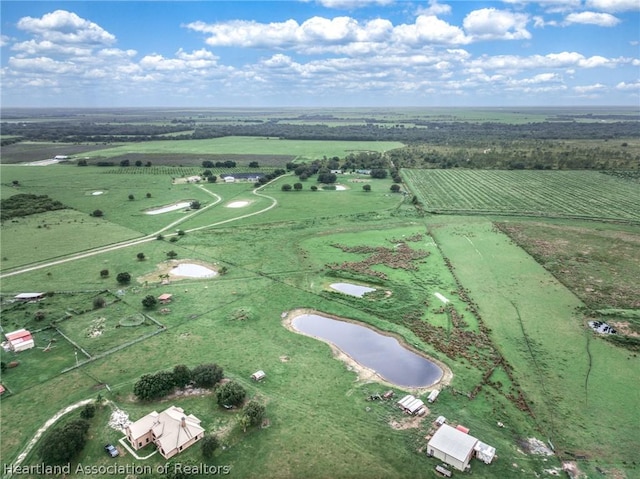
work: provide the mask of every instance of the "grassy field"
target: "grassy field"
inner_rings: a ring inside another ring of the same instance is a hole
[[[325,141],[303,140],[284,140],[275,138],[253,137],[223,137],[214,139],[198,140],[154,141],[123,145],[93,152],[92,157],[110,158],[122,155],[133,154],[172,154],[179,155],[208,154],[283,155],[292,156],[296,158],[312,160],[317,158],[338,156],[343,157],[351,153],[356,153],[362,151],[385,151],[402,147],[403,143],[383,141],[379,142],[369,141]]]
[[[3,355],[3,361],[18,359],[21,365],[2,374],[12,394],[2,399],[0,451],[4,462],[12,462],[40,426],[65,405],[99,395],[113,402],[100,410],[92,423],[91,440],[77,459],[84,464],[109,464],[101,445],[122,437],[105,424],[113,406],[127,411],[133,419],[175,403],[201,418],[207,431],[219,434],[223,443],[212,463],[231,466],[236,477],[436,477],[434,461],[423,453],[432,420],[439,415],[471,428],[472,434],[497,448],[499,457],[492,466],[473,461],[474,477],[530,477],[561,465],[559,460],[585,456],[578,466],[590,477],[600,469],[629,478],[639,473],[629,460],[640,447],[636,430],[638,395],[637,355],[597,338],[584,325],[584,302],[541,265],[485,217],[425,215],[400,194],[389,193],[390,180],[373,180],[371,193],[344,177],[342,191],[311,191],[309,180],[302,191],[283,192],[281,186],[296,179],[284,176],[255,195],[249,184],[172,185],[170,176],[109,174],[100,169],[59,166],[36,168],[4,166],[20,181],[19,191],[47,194],[87,215],[95,208],[104,208],[104,242],[156,231],[185,215],[179,212],[153,216],[141,214],[144,209],[187,198],[199,198],[205,206],[221,201],[171,228],[188,231],[174,242],[166,238],[2,278],[2,327],[34,327],[37,310],[46,310],[45,323],[59,317],[58,330],[93,356],[77,369],[62,372],[75,364],[73,344],[56,336],[56,347],[45,353],[52,329],[36,333],[37,348],[17,355]],[[307,308],[374,325],[450,366],[454,376],[424,420],[412,424],[392,402],[367,402],[367,397],[390,386],[358,379],[354,371],[335,359],[326,344],[282,327],[282,312]],[[236,412],[219,409],[210,394],[143,403],[132,397],[133,384],[142,374],[216,361],[268,409],[269,427],[241,432]],[[592,231],[597,240],[584,233],[568,255],[592,245],[591,255],[602,255],[608,237],[631,259],[637,257],[637,227],[564,220],[563,226]],[[167,251],[176,251],[176,260],[226,268],[226,274],[207,279],[173,279],[163,286],[160,273],[171,269]],[[115,327],[121,320],[141,314],[144,296],[173,293],[167,312],[150,312],[163,326]],[[456,201],[472,201],[470,211],[482,212],[490,202],[480,194],[461,200],[475,173],[483,189],[490,188],[494,172],[441,172],[457,174]],[[509,176],[497,180],[510,182],[511,196],[503,194],[498,205],[520,194],[522,203],[510,203],[511,212],[531,212],[544,195],[528,191],[535,179],[523,183]],[[49,232],[36,221],[16,224],[11,244],[32,230],[31,246],[58,228],[71,240],[76,224],[62,221]],[[580,194],[580,180],[603,186],[613,178],[596,174],[552,172],[544,181],[567,185]],[[363,299],[332,292],[328,286],[337,280],[371,285],[380,291]],[[529,243],[552,241],[538,221],[511,217]],[[527,453],[522,442],[531,437],[554,443],[558,455],[548,458]],[[40,304],[13,304],[6,300],[22,291],[55,291]],[[563,192],[545,197],[550,211],[572,212]],[[94,311],[91,303],[97,293],[120,300]],[[202,459],[197,446],[179,456],[181,461],[199,463]],[[622,216],[611,199],[596,214]],[[254,384],[248,377],[259,368],[268,372],[266,381]],[[118,272],[129,272],[134,280],[127,287],[116,283]],[[635,269],[622,270],[628,279],[610,283],[614,290],[631,281]],[[598,261],[613,268],[613,254]],[[122,465],[133,461],[129,455],[114,460]],[[76,237],[78,251],[87,247],[84,239]],[[2,185],[3,198],[17,191]],[[32,452],[26,463],[37,464],[38,456]],[[246,207],[230,208],[228,204],[247,201]],[[161,465],[157,455],[144,464]],[[443,204],[452,200],[439,193]]]
[[[606,220],[624,220],[636,222],[640,221],[640,191],[636,184],[595,172],[584,171],[498,171],[441,170],[402,170],[411,190],[424,205],[425,210],[442,213],[464,213],[529,215],[539,217],[567,217]]]

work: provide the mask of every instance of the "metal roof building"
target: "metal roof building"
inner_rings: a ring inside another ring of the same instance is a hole
[[[444,462],[461,471],[466,469],[474,453],[474,448],[478,442],[478,439],[446,424],[442,424],[427,444],[427,453],[431,456],[436,457]]]

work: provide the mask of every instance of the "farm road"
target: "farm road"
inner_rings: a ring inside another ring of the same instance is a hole
[[[197,185],[201,190],[216,198],[216,201],[178,220],[171,223],[159,230],[153,233],[140,238],[93,249],[85,252],[70,255],[64,258],[59,259],[21,268],[17,270],[0,274],[1,279],[69,262],[101,254],[123,248],[129,247],[156,240],[158,235],[211,208],[221,202],[223,198],[216,194],[208,190],[201,185]],[[260,190],[279,178],[277,178],[255,189],[251,192],[257,196],[266,198],[272,201],[271,205],[261,210],[214,223],[208,225],[187,230],[186,232],[191,232],[206,229],[267,212],[279,204],[276,199],[272,197],[260,192]]]

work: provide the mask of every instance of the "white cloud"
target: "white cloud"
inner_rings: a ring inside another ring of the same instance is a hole
[[[319,4],[323,5],[323,6],[328,8],[343,9],[354,9],[364,7],[371,5],[378,5],[382,6],[387,5],[394,3],[394,0],[317,0]]]
[[[140,66],[145,69],[157,71],[178,71],[207,69],[217,67],[217,57],[210,52],[203,49],[189,53],[185,52],[181,49],[176,54],[176,58],[166,58],[159,54],[153,54],[147,55],[140,60]]]
[[[416,18],[415,24],[408,24],[398,25],[394,30],[394,40],[399,43],[412,45],[430,43],[448,45],[455,45],[468,44],[470,40],[459,27],[454,26],[434,16],[421,15]]]
[[[610,59],[600,56],[586,57],[579,53],[575,52],[561,52],[559,53],[552,53],[545,55],[534,55],[526,57],[511,55],[502,55],[492,56],[484,55],[470,62],[468,67],[473,68],[496,70],[511,73],[540,68],[545,69],[553,68],[557,69],[611,67],[628,63],[632,60],[626,58]]]
[[[63,10],[57,10],[53,12],[45,14],[41,18],[25,17],[21,18],[17,23],[17,27],[22,30],[33,34],[42,39],[56,43],[75,44],[97,44],[108,45],[115,42],[115,36],[106,31],[96,24],[80,17],[77,14]]]
[[[81,46],[71,45],[65,44],[61,45],[48,40],[36,41],[34,39],[14,44],[11,49],[18,52],[23,55],[55,55],[78,56],[87,56],[91,54],[92,48]]]
[[[17,70],[24,72],[37,72],[59,74],[64,74],[77,71],[76,65],[71,62],[61,62],[47,57],[25,58],[10,57],[8,65]]]
[[[582,95],[586,94],[590,94],[602,92],[608,88],[606,86],[600,83],[595,84],[581,86],[577,86],[573,88],[575,92]]]
[[[636,11],[640,11],[640,2],[637,0],[587,0],[586,3],[587,8],[591,8],[607,12],[615,12]]]
[[[11,40],[9,36],[5,35],[0,35],[0,47],[2,47],[7,46],[10,42]]]
[[[431,15],[435,16],[442,15],[450,15],[452,10],[450,5],[445,4],[441,4],[436,0],[429,0],[427,7],[419,7],[417,11],[419,15]]]
[[[525,29],[530,17],[526,14],[510,12],[493,8],[485,8],[470,12],[465,18],[463,24],[465,31],[475,39],[489,40],[502,39],[507,40],[530,39],[532,35]]]
[[[621,82],[617,84],[615,88],[618,90],[625,91],[630,91],[638,93],[640,93],[640,81],[632,83]]]
[[[601,13],[587,11],[583,12],[577,13],[572,13],[566,16],[565,20],[565,24],[587,24],[605,27],[613,27],[620,23],[619,19],[612,15],[607,13]]]

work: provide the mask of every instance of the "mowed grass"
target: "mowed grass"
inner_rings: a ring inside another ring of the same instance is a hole
[[[458,221],[448,219],[432,227],[434,236],[453,265],[457,275],[477,303],[483,319],[491,329],[494,342],[511,365],[533,411],[542,435],[551,440],[561,455],[569,458],[569,453],[584,455],[602,465],[624,461],[640,448],[640,442],[636,432],[639,374],[637,356],[600,340],[584,327],[578,309],[583,305],[576,297],[507,237],[493,229],[490,221],[462,219]]]
[[[615,220],[640,221],[640,189],[635,184],[593,171],[532,171],[452,170],[402,170],[402,174],[409,187],[428,211],[444,213],[514,214],[541,217],[561,217]]]
[[[351,153],[376,151],[381,152],[403,147],[403,143],[384,141],[336,141],[314,140],[287,140],[275,138],[255,137],[224,137],[212,139],[194,140],[153,141],[128,144],[93,152],[90,158],[94,159],[98,157],[106,159],[127,154],[191,154],[234,154],[257,155],[287,155],[312,160],[336,156],[343,157]]]

